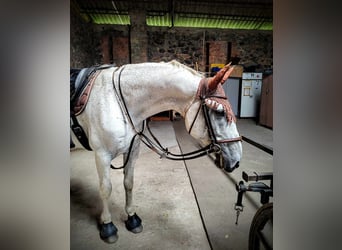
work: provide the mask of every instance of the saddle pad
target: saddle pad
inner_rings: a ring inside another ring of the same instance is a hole
[[[89,83],[89,79],[92,74],[96,71],[96,67],[89,67],[91,68],[75,69],[71,69],[70,72],[70,110],[73,111],[77,102],[78,99],[88,83]]]
[[[99,75],[100,71],[95,71],[87,78],[88,80],[86,85],[85,83],[85,86],[81,94],[80,95],[76,100],[75,106],[73,107],[73,111],[76,116],[82,113],[82,112],[86,106],[93,84],[98,75]]]
[[[101,70],[113,67],[115,67],[115,64],[106,64],[98,66],[93,66],[88,68],[78,69],[70,69],[70,111],[72,114],[79,115],[83,111],[88,100],[89,95],[94,81]]]

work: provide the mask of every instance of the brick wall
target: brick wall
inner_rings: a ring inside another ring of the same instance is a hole
[[[209,42],[209,66],[214,63],[225,64],[227,63],[227,59],[228,55],[227,54],[228,49],[228,45],[227,41],[213,41]]]
[[[94,31],[92,35],[98,43],[93,49],[93,50],[97,51],[95,57],[96,64],[114,63],[118,66],[130,63],[129,38],[129,30],[127,26],[116,26],[114,30],[112,25],[92,25],[94,26],[93,31]]]
[[[128,43],[129,45],[129,41],[128,37],[116,35],[117,36],[114,36],[112,45],[113,47],[112,51],[113,55],[113,61],[118,65],[122,65],[130,63],[129,58],[130,51],[129,53],[129,48]]]

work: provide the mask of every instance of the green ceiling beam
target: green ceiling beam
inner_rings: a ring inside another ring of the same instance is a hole
[[[90,15],[92,19],[95,24],[104,24],[121,25],[129,25],[130,23],[130,16],[128,15],[123,15],[101,14],[90,14],[89,17]]]
[[[273,29],[273,25],[272,21],[255,18],[250,18],[246,19],[241,17],[237,17],[229,19],[227,18],[213,18],[195,17],[191,17],[184,15],[180,15],[176,14],[174,18],[174,27],[202,28],[215,28],[228,29],[271,30]],[[130,25],[130,16],[127,14],[87,14],[92,19],[93,23],[98,24],[127,25]],[[171,17],[170,13],[166,13],[162,15],[161,14],[149,15],[146,18],[146,24],[149,26],[159,26],[170,27],[172,26]]]

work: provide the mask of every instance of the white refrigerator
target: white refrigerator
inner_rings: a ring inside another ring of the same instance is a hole
[[[260,102],[262,82],[262,73],[250,73],[246,72],[242,74],[241,88],[240,109],[240,117],[243,118],[243,117],[248,118],[253,118],[258,116],[260,108]]]

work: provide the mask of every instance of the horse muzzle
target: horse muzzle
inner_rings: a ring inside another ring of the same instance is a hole
[[[242,156],[242,147],[241,142],[236,142],[238,143],[233,143],[236,145],[230,145],[226,147],[222,147],[221,149],[222,149],[223,166],[224,170],[230,173],[234,171],[235,169],[239,167],[241,158]]]
[[[235,169],[239,167],[239,161],[238,161],[233,165],[229,164],[229,162],[227,163],[226,161],[224,165],[224,170],[228,172],[229,173],[233,172]]]

